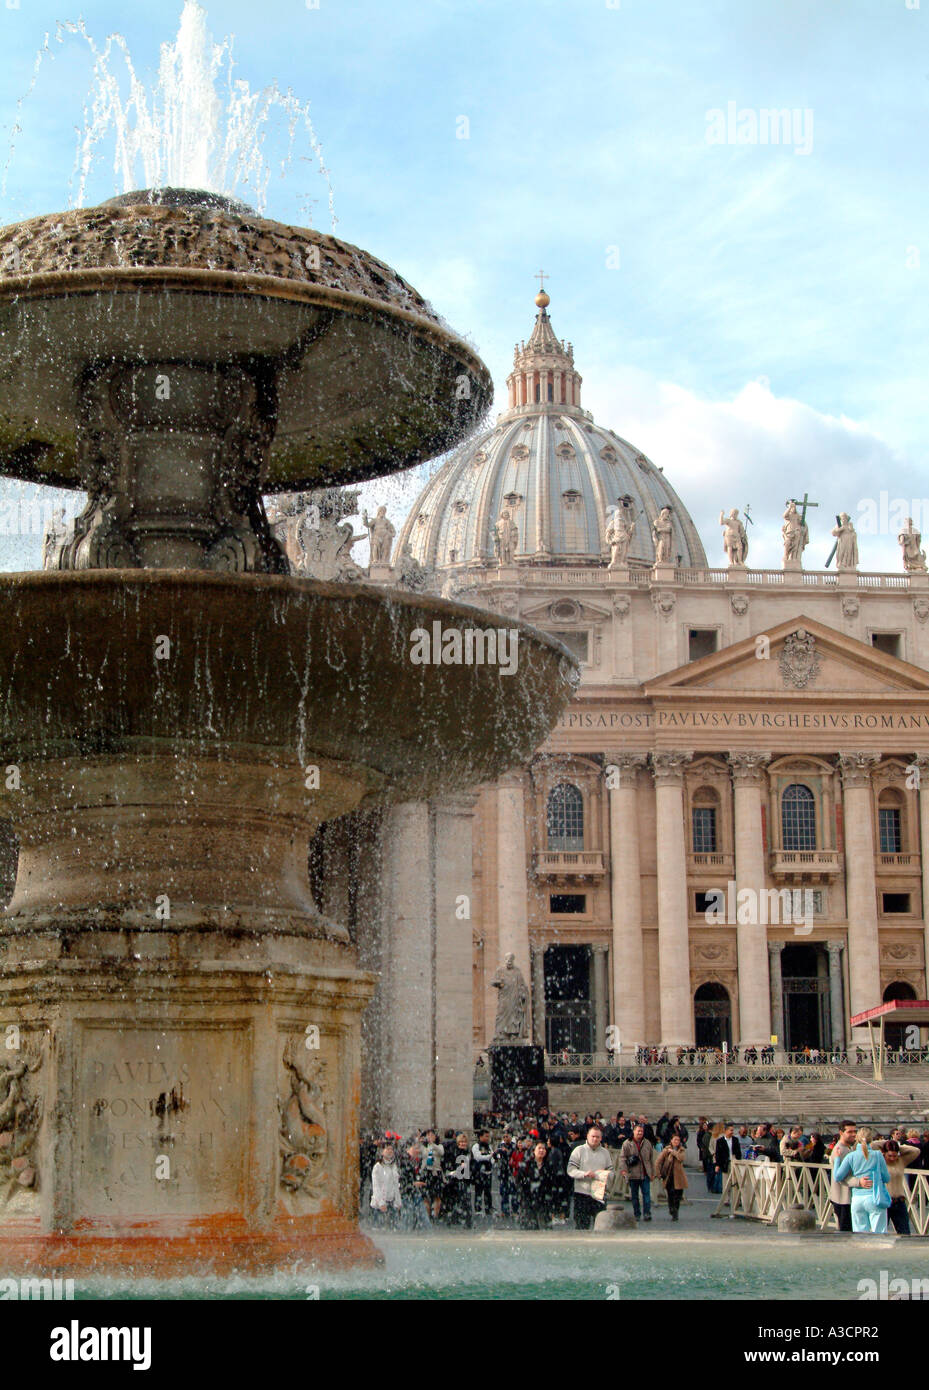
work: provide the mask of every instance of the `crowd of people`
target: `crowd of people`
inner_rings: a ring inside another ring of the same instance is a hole
[[[669,1219],[677,1223],[688,1182],[688,1128],[678,1117],[665,1113],[653,1125],[645,1116],[556,1114],[543,1110],[536,1116],[508,1120],[492,1115],[474,1135],[425,1129],[405,1138],[394,1132],[364,1136],[361,1147],[361,1200],[375,1224],[425,1230],[437,1224],[471,1228],[475,1221],[509,1223],[524,1229],[570,1228],[588,1231],[623,1177],[636,1221],[651,1222],[655,1185],[664,1191]],[[929,1171],[929,1132],[900,1126],[880,1137],[869,1127],[845,1121],[835,1136],[806,1131],[799,1125],[713,1123],[701,1116],[694,1132],[690,1171],[702,1169],[708,1194],[721,1193],[733,1159],[830,1164],[830,1193],[840,1230],[886,1231],[888,1218],[898,1234],[909,1234],[904,1171]]]

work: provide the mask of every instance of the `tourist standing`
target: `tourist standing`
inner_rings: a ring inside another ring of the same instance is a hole
[[[449,1224],[464,1224],[467,1228],[471,1228],[473,1221],[471,1195],[471,1156],[467,1135],[461,1132],[457,1137],[452,1164],[447,1174],[447,1194],[451,1197],[447,1213]]]
[[[596,1176],[611,1173],[612,1167],[608,1152],[602,1148],[602,1131],[594,1125],[588,1130],[586,1142],[572,1149],[568,1162],[567,1172],[574,1184],[574,1216],[576,1230],[590,1230],[595,1214],[606,1204],[592,1196],[592,1184]]]
[[[850,1153],[855,1142],[856,1126],[853,1122],[843,1120],[839,1135],[832,1149],[829,1160],[832,1171],[832,1180],[830,1186],[830,1199],[836,1213],[839,1231],[849,1232],[853,1229],[851,1217],[851,1188],[846,1184],[836,1180],[836,1166]]]
[[[671,1220],[675,1222],[679,1220],[679,1209],[684,1191],[689,1184],[684,1168],[685,1151],[678,1132],[672,1130],[669,1142],[659,1155],[656,1166],[657,1177],[664,1183]]]
[[[425,1200],[425,1182],[423,1172],[423,1151],[421,1145],[417,1140],[406,1149],[406,1161],[399,1164],[399,1181],[402,1205],[409,1224],[412,1228],[429,1228],[431,1224],[428,1208]]]
[[[519,1175],[520,1199],[520,1226],[526,1229],[549,1229],[557,1196],[557,1175],[551,1159],[551,1155],[545,1143],[539,1140],[534,1146],[528,1161],[522,1165]]]
[[[731,1123],[725,1125],[722,1133],[716,1140],[714,1151],[714,1171],[721,1177],[729,1173],[732,1159],[740,1159],[742,1155],[740,1143],[734,1132],[734,1127]]]
[[[508,1217],[517,1210],[516,1185],[511,1163],[515,1148],[513,1136],[505,1131],[494,1153],[494,1161],[497,1165],[502,1217]]]
[[[635,1126],[632,1139],[625,1141],[620,1152],[621,1169],[628,1176],[631,1202],[636,1220],[640,1220],[640,1196],[642,1205],[641,1216],[646,1222],[651,1221],[651,1207],[650,1184],[655,1175],[653,1145],[646,1136],[645,1128],[641,1123]]]
[[[481,1131],[471,1149],[471,1166],[475,1214],[482,1214],[488,1217],[493,1217],[492,1187],[493,1167],[493,1153],[491,1148],[489,1131]]]
[[[423,1137],[421,1174],[424,1182],[423,1193],[428,1212],[432,1220],[438,1220],[441,1210],[444,1181],[443,1164],[445,1152],[444,1146],[437,1142],[436,1130],[428,1128]]]
[[[869,1147],[874,1134],[869,1126],[858,1127],[855,1137],[856,1147],[839,1160],[834,1169],[836,1181],[844,1182],[852,1189],[851,1198],[852,1229],[856,1232],[887,1233],[887,1214],[891,1201],[888,1184],[890,1175],[881,1151]]]
[[[379,1160],[374,1164],[371,1175],[372,1185],[371,1207],[375,1224],[395,1224],[402,1205],[398,1167],[395,1160],[395,1152],[392,1145],[386,1144],[383,1149]]]
[[[897,1233],[901,1235],[910,1235],[911,1231],[906,1198],[905,1169],[921,1156],[918,1146],[898,1143],[894,1138],[886,1141],[876,1140],[872,1147],[882,1151],[889,1174],[888,1188],[891,1200],[887,1213],[890,1222]]]

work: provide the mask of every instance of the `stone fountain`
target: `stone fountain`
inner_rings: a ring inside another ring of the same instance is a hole
[[[0,230],[0,473],[87,490],[88,502],[53,572],[0,575],[0,761],[5,769],[0,806],[19,840],[15,892],[0,920],[0,1257],[4,1272],[224,1273],[313,1261],[370,1261],[377,1251],[356,1229],[360,1020],[375,979],[359,968],[347,928],[316,910],[307,873],[308,843],[320,823],[382,798],[421,798],[485,781],[532,754],[570,697],[577,671],[559,643],[518,624],[518,669],[409,660],[415,629],[487,633],[500,619],[443,599],[293,577],[267,523],[261,494],[337,485],[404,468],[449,446],[471,429],[490,401],[490,378],[477,356],[390,267],[332,236],[278,224],[216,194],[152,190]]]

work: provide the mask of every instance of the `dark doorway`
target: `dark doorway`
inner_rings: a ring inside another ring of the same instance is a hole
[[[912,1001],[916,999],[916,991],[908,982],[900,981],[895,981],[886,987],[883,993],[883,1002],[900,1001]],[[906,1041],[906,1024],[886,1022],[884,1026],[885,1045],[895,1049],[904,1048]]]
[[[805,1047],[823,1049],[830,1047],[829,987],[827,957],[823,947],[815,944],[787,944],[782,951],[781,961],[785,1039],[784,1044],[788,1052],[801,1052]]]
[[[718,983],[705,983],[698,988],[694,997],[695,1031],[696,1046],[720,1048],[724,1041],[731,1046],[731,1006],[729,993],[725,987]]]
[[[591,995],[590,947],[585,945],[549,946],[544,952],[544,978],[546,1025],[546,1048],[552,1054],[566,1049],[570,1052],[591,1053],[593,1026]]]

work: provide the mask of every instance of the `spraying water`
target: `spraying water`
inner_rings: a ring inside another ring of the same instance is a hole
[[[232,35],[215,44],[207,26],[207,12],[194,0],[185,0],[175,41],[162,44],[157,82],[149,89],[138,74],[125,38],[113,33],[100,46],[87,31],[83,21],[59,23],[54,38],[59,44],[75,33],[85,41],[93,57],[93,83],[84,110],[84,122],[79,132],[73,180],[72,206],[84,206],[89,181],[99,161],[109,152],[113,165],[115,191],[125,193],[137,188],[180,187],[241,196],[261,212],[266,208],[268,187],[273,165],[283,176],[295,156],[315,164],[324,183],[332,230],[336,226],[331,181],[307,103],[273,83],[253,92],[247,80],[236,76]],[[53,52],[47,39],[38,55],[30,91],[35,87],[42,61]]]

